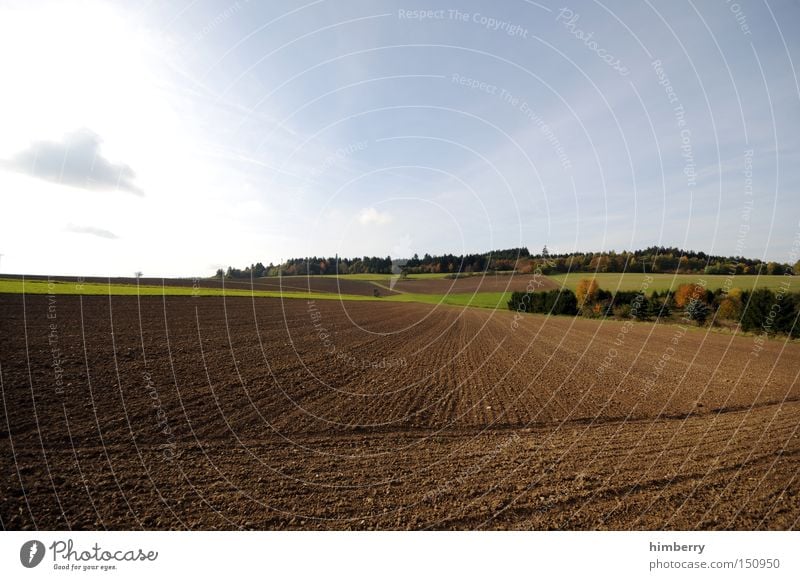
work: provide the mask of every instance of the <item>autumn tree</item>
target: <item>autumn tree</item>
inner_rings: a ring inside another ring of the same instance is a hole
[[[725,320],[737,320],[740,318],[742,310],[742,305],[740,300],[733,298],[729,296],[720,302],[717,312],[718,318]]]
[[[696,284],[681,284],[674,293],[674,304],[679,308],[686,308],[694,300],[704,300],[706,295],[706,290],[702,285]]]
[[[595,279],[583,279],[579,281],[576,290],[576,294],[577,300],[579,305],[589,304],[593,303],[597,298],[599,291],[599,287]]]
[[[597,255],[590,260],[589,266],[589,270],[599,272],[604,272],[608,270],[609,258],[605,256],[601,255]]]

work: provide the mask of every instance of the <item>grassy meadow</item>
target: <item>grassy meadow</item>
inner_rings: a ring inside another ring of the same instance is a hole
[[[78,284],[74,282],[38,280],[0,279],[0,293],[25,294],[79,295],[160,296],[214,296],[237,297],[260,297],[298,299],[309,299],[376,300],[372,297],[355,295],[315,292],[291,291],[274,291],[239,289],[209,288],[186,286],[120,284],[116,283],[112,284],[89,282]]]
[[[549,276],[554,281],[574,291],[579,281],[583,279],[595,279],[601,289],[613,292],[617,290],[632,291],[641,289],[643,284],[648,276],[653,278],[646,289],[647,294],[655,290],[662,292],[669,289],[675,290],[680,284],[697,283],[701,280],[705,281],[709,290],[714,290],[720,288],[739,288],[743,290],[751,290],[761,288],[777,289],[782,284],[790,283],[790,291],[800,291],[800,276],[777,276],[739,275],[730,277],[721,275],[683,274],[600,273],[573,272],[573,273]]]

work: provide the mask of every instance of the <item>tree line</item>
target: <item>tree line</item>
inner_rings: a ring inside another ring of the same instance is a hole
[[[542,252],[530,258],[532,269],[540,268],[544,274],[574,272],[613,272],[664,273],[691,273],[714,275],[739,275],[746,274],[779,275],[800,273],[800,261],[793,265],[735,256],[722,256],[671,247],[653,246],[641,250],[616,252],[580,252],[560,254],[548,252],[546,245]]]
[[[241,278],[272,276],[375,274],[415,274],[426,273],[465,274],[515,271],[521,273],[540,272],[544,274],[575,272],[622,272],[653,273],[692,273],[714,275],[745,275],[749,274],[772,275],[800,274],[800,261],[793,265],[738,256],[720,256],[668,247],[656,246],[634,251],[550,253],[545,245],[540,253],[534,255],[525,247],[462,255],[447,254],[437,255],[427,254],[401,258],[367,256],[352,258],[336,257],[317,257],[291,258],[278,265],[271,263],[266,267],[261,261],[241,269],[230,266],[226,270],[218,269],[216,277]]]
[[[613,293],[599,288],[595,280],[580,280],[575,292],[565,288],[539,292],[513,292],[508,303],[508,309],[518,312],[539,313],[555,315],[579,315],[592,318],[602,318],[633,319],[643,321],[657,319],[678,319],[694,322],[701,326],[711,322],[717,326],[728,322],[744,331],[762,333],[770,335],[781,334],[794,338],[800,337],[800,293],[791,293],[784,284],[777,290],[763,288],[750,291],[733,288],[726,292],[722,289],[710,290],[700,284],[683,284],[674,291],[653,292],[648,295],[642,291],[618,291]]]
[[[241,278],[272,276],[330,275],[364,274],[435,273],[471,273],[515,270],[520,260],[530,258],[528,248],[522,247],[476,254],[456,255],[452,254],[434,255],[426,253],[421,257],[416,253],[411,258],[374,257],[366,256],[354,258],[337,257],[323,257],[291,258],[278,265],[272,264],[265,266],[260,262],[241,269],[230,267],[226,270],[217,269],[216,277]]]

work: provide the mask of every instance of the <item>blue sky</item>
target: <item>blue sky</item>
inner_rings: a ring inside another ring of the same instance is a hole
[[[657,244],[788,262],[800,226],[800,90],[797,79],[799,6],[793,2],[456,2],[239,2],[11,3],[0,9],[0,72],[6,80],[0,99],[0,190],[0,268],[1,272],[52,274],[188,276],[210,274],[217,267],[307,255],[409,255],[413,253],[471,252],[525,245],[536,251],[546,244],[554,251],[632,249]]]

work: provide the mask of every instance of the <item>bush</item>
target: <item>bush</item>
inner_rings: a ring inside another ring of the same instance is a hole
[[[529,293],[518,291],[512,292],[512,294],[510,299],[507,304],[509,310],[521,312],[532,312],[530,302],[534,293]]]
[[[729,296],[721,301],[717,310],[717,317],[723,320],[737,320],[740,318],[742,310],[742,305],[740,300]]]
[[[706,303],[699,299],[692,299],[686,308],[686,314],[689,319],[698,322],[699,325],[703,325],[710,314],[710,308]]]
[[[670,316],[671,312],[671,308],[669,304],[669,298],[667,297],[660,299],[655,291],[650,300],[650,307],[652,314],[658,318],[665,318]]]
[[[565,289],[566,290],[553,290],[547,293],[547,297],[546,304],[553,305],[547,310],[553,314],[572,315],[577,315],[577,298],[573,292]]]
[[[615,305],[621,305],[623,304],[632,305],[633,303],[641,293],[637,291],[619,291],[612,295],[612,299]]]
[[[778,323],[778,330],[794,338],[800,337],[800,296],[797,294],[786,294],[782,302],[782,316],[780,316]]]
[[[743,293],[742,298],[744,309],[741,319],[741,325],[743,330],[748,331],[752,331],[761,327],[767,323],[772,305],[776,302],[775,295],[770,289],[759,289],[752,292],[747,292]],[[769,333],[770,329],[764,328]]]
[[[630,318],[631,314],[631,306],[628,304],[624,304],[617,306],[613,307],[613,316],[620,318]]]
[[[579,314],[584,317],[591,318],[598,318],[602,317],[606,315],[607,309],[607,304],[602,302],[595,302],[591,304],[585,304],[579,308]]]
[[[741,301],[743,293],[742,289],[736,287],[732,288],[731,288],[727,295],[727,297]]]
[[[749,293],[742,293],[743,313],[741,319],[742,329],[746,331],[761,330],[769,334],[784,333],[792,337],[800,336],[800,328],[798,328],[798,311],[800,307],[800,299],[794,294],[778,294],[768,289],[759,289]]]
[[[546,292],[513,292],[511,298],[508,303],[508,308],[515,311],[526,312],[547,313],[557,315],[574,315],[578,312],[576,295],[568,289],[562,289],[560,290],[553,290]]]
[[[630,316],[641,321],[649,319],[652,314],[652,310],[650,302],[643,293],[638,293],[630,304]]]

